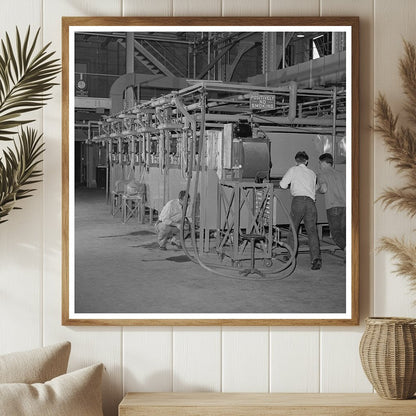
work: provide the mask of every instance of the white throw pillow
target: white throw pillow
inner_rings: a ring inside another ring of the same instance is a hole
[[[28,351],[18,352],[2,355],[0,357],[0,383],[42,383],[66,373],[67,369],[71,346],[70,342],[63,342],[57,344]]]
[[[0,384],[0,415],[15,416],[103,416],[102,407],[102,393],[101,389],[103,366],[102,364],[98,364],[57,377],[52,380],[45,383],[26,384],[22,383],[10,383]]]

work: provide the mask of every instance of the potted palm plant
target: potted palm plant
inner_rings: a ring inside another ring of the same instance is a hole
[[[37,51],[36,46],[39,37],[40,29],[32,37],[29,26],[24,37],[20,36],[19,31],[16,27],[15,44],[11,42],[8,32],[0,42],[0,141],[13,141],[15,146],[4,149],[0,161],[0,223],[7,221],[7,217],[13,209],[17,209],[16,202],[21,199],[29,197],[34,190],[33,185],[41,180],[42,173],[40,167],[44,145],[42,139],[42,135],[27,125],[34,120],[24,118],[25,114],[42,108],[51,97],[50,92],[51,88],[56,85],[53,81],[61,69],[58,60],[53,58],[54,52],[48,51],[50,43]],[[12,139],[17,136],[17,142]]]
[[[367,376],[380,396],[391,399],[405,399],[414,397],[416,390],[416,320],[411,318],[381,317],[383,318],[371,317],[366,320],[366,328],[360,343],[360,355],[364,370]],[[376,109],[375,114],[377,121],[375,131],[379,133],[390,153],[388,160],[394,164],[398,171],[404,175],[408,183],[402,188],[386,188],[379,199],[385,208],[390,207],[396,208],[405,212],[413,219],[416,214],[416,131],[414,127],[416,123],[416,46],[408,42],[404,42],[405,54],[400,61],[399,69],[406,98],[404,109],[410,122],[410,128],[399,124],[399,117],[394,114],[385,96],[381,93],[376,102]],[[408,279],[411,290],[416,290],[416,246],[413,242],[397,237],[382,237],[379,249],[391,252],[396,262],[395,273]]]

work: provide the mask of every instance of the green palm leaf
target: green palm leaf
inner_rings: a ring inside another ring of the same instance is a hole
[[[19,200],[30,197],[35,189],[33,185],[41,181],[42,171],[40,165],[42,161],[43,146],[42,137],[34,129],[28,128],[17,133],[16,128],[34,120],[20,118],[22,114],[42,108],[51,97],[49,92],[55,84],[53,81],[61,69],[57,59],[52,59],[53,53],[48,51],[50,44],[46,45],[36,53],[36,45],[39,35],[39,29],[32,39],[29,27],[23,39],[16,27],[16,38],[14,47],[7,32],[4,40],[0,40],[0,140],[11,140],[11,135],[18,134],[18,144],[14,143],[14,148],[8,148],[3,151],[3,158],[0,158],[0,223],[7,221],[7,217],[13,209],[21,209],[15,204]]]
[[[54,52],[48,52],[49,44],[41,48],[39,52],[35,53],[35,48],[39,35],[40,28],[31,40],[29,27],[22,42],[19,31],[16,27],[16,39],[14,48],[7,32],[4,39],[0,43],[0,140],[11,140],[9,136],[17,132],[10,130],[28,123],[32,120],[15,120],[23,114],[43,107],[51,96],[48,92],[55,85],[53,81],[61,69],[57,59],[53,59]]]
[[[14,204],[19,200],[29,197],[35,189],[32,185],[40,182],[42,173],[39,166],[42,161],[41,157],[44,150],[42,139],[42,135],[38,134],[36,130],[29,128],[18,133],[18,139],[19,145],[15,144],[14,149],[8,147],[3,153],[4,159],[0,161],[0,223],[7,221],[5,217],[10,213],[12,209],[20,209]]]

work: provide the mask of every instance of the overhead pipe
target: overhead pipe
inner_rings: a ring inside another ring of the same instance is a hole
[[[346,73],[346,52],[344,51],[331,55],[327,55],[323,57],[298,64],[282,69],[274,71],[270,71],[267,75],[267,85],[270,87],[286,84],[291,81],[297,82],[299,88],[311,88],[314,78],[315,70],[319,75],[319,81],[320,83],[327,78],[333,77],[337,73],[344,77]],[[264,86],[266,82],[265,74],[261,74],[248,78],[248,82],[255,86]],[[332,91],[326,92],[332,95]]]
[[[169,77],[157,75],[128,73],[121,76],[115,80],[110,89],[111,109],[111,114],[116,115],[124,110],[122,105],[123,101],[123,96],[126,90],[130,87],[134,87],[139,88],[144,85],[157,88],[169,88],[173,89],[177,88],[179,90],[186,88],[187,84],[185,79],[177,77]],[[149,102],[136,105],[132,105],[130,109],[131,111],[135,109],[148,107]]]
[[[286,125],[300,125],[323,126],[333,126],[333,117],[319,118],[318,117],[314,118],[301,118],[297,117],[291,121],[288,117],[273,117],[267,116],[267,120],[264,116],[259,116],[255,114],[251,114],[245,113],[247,114],[224,115],[224,114],[206,114],[206,120],[211,121],[217,121],[222,123],[229,122],[235,122],[242,119],[250,120],[250,117],[253,117],[254,121],[259,120],[263,122],[263,124]],[[337,119],[335,125],[338,127],[346,127],[346,121]],[[197,114],[197,121],[201,121],[201,116]]]
[[[187,175],[188,177],[192,176],[193,165],[194,161],[194,154],[195,150],[194,145],[194,140],[191,140],[193,136],[196,140],[197,134],[196,117],[190,114],[188,110],[184,105],[179,96],[175,96],[175,103],[178,109],[185,118],[185,124],[189,123],[191,127],[192,135],[190,139],[188,133],[186,133],[187,141],[187,146],[189,153],[188,152],[189,163],[187,163]]]

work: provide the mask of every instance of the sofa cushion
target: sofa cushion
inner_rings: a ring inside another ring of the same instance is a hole
[[[45,383],[26,384],[20,383],[10,383],[0,384],[0,415],[29,416],[103,416],[102,409],[102,398],[101,385],[103,368],[103,364],[98,364],[57,377]]]
[[[66,373],[67,369],[71,346],[69,342],[60,343],[32,350],[7,354],[0,356],[0,383],[42,383]]]

